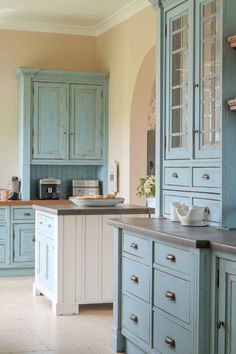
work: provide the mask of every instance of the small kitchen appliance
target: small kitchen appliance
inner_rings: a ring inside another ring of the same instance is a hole
[[[100,194],[99,180],[72,180],[72,192],[73,196],[92,195],[96,194]]]
[[[53,178],[44,178],[39,180],[39,199],[59,199],[60,197],[60,193],[61,181],[62,180],[51,177]]]

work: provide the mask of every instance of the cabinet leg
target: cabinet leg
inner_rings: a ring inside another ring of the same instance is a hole
[[[57,316],[60,315],[75,315],[79,314],[79,304],[77,303],[64,303],[52,302],[52,310]]]

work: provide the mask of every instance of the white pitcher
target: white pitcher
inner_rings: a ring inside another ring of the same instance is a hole
[[[182,225],[194,226],[198,225],[200,226],[203,221],[205,221],[207,215],[206,211],[206,207],[193,205],[193,206],[188,207],[186,206],[184,207],[180,206],[176,208],[176,213]]]

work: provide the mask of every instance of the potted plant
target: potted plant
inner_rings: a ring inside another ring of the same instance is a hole
[[[137,192],[136,195],[140,197],[144,196],[146,197],[146,201],[147,207],[151,208],[155,208],[155,176],[152,175],[152,176],[141,177],[139,180],[139,184],[137,188]]]

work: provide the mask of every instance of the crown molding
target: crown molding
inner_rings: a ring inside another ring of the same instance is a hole
[[[94,31],[96,36],[100,35],[105,32],[126,20],[150,5],[148,1],[146,0],[134,0],[133,2],[127,5],[115,13],[99,23],[95,26],[94,27]]]
[[[99,23],[95,26],[91,26],[65,25],[54,24],[34,22],[28,22],[4,20],[0,20],[0,29],[9,30],[24,31],[39,32],[54,33],[67,34],[89,36],[97,36],[105,32],[111,28],[121,23],[145,8],[145,7],[150,6],[148,0],[134,0],[129,4],[124,7],[115,13]]]

